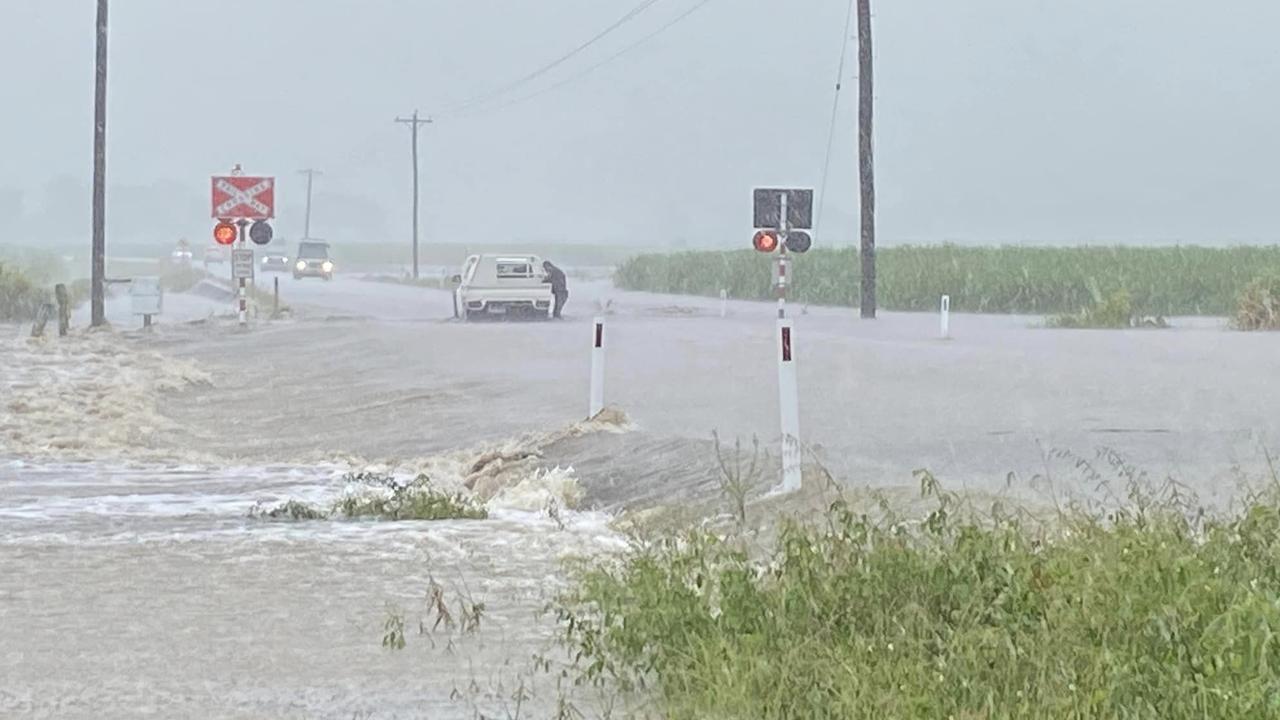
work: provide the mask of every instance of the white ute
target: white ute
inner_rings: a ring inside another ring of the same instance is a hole
[[[484,254],[467,257],[461,274],[453,277],[458,286],[454,294],[459,318],[467,320],[488,316],[550,317],[553,307],[553,298],[550,285],[544,282],[546,274],[542,266],[542,259],[536,255],[502,254]]]

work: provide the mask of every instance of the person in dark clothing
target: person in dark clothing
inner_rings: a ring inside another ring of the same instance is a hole
[[[561,318],[561,313],[568,297],[566,273],[549,261],[544,261],[543,266],[546,276],[544,282],[550,284],[555,302],[553,312],[553,318]]]

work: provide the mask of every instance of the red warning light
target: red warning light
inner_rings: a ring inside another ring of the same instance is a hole
[[[213,235],[215,242],[221,245],[232,245],[236,240],[237,234],[237,230],[236,226],[228,222],[220,222],[214,227]]]
[[[779,246],[779,240],[778,235],[775,231],[765,230],[761,230],[756,233],[753,239],[753,245],[756,250],[761,252],[770,253],[776,251]]]

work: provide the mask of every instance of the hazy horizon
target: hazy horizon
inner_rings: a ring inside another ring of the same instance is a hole
[[[875,8],[879,243],[1269,242],[1277,238],[1280,148],[1273,134],[1280,61],[1270,34],[1280,23],[1280,4],[1243,0],[1204,10],[1200,3],[1089,0],[1061,6],[1015,0],[982,0],[961,4],[932,0],[908,6],[880,1]],[[248,173],[278,176],[277,235],[300,236],[306,167],[317,168],[312,232],[340,242],[409,240],[409,132],[391,120],[418,109],[425,115],[504,87],[581,43],[634,7],[630,0],[561,0],[536,5],[498,2],[231,0],[212,5],[153,0],[116,1],[110,23],[108,242],[201,241],[209,235],[208,177],[241,162]],[[691,9],[696,0],[660,0],[615,33],[538,79],[480,105],[481,113],[441,118],[421,131],[423,242],[555,242],[748,247],[750,188],[757,185],[820,185],[848,0],[820,0],[789,7],[757,0],[713,0],[648,43],[566,85],[548,91]],[[88,0],[17,0],[0,9],[0,58],[13,108],[3,121],[9,143],[0,170],[0,229],[23,244],[78,242],[89,235],[94,3]],[[819,246],[846,245],[857,237],[856,45],[849,42]],[[253,31],[215,29],[239,17],[253,17]]]

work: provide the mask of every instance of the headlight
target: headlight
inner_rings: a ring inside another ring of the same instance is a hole
[[[297,270],[302,271],[306,269],[306,265],[305,261],[297,261],[296,268]]]
[[[322,270],[325,272],[331,272],[333,268],[333,263],[329,261],[325,261],[322,265]]]

